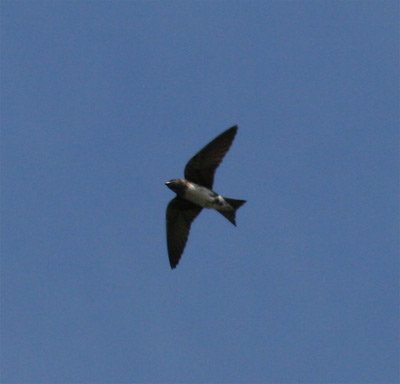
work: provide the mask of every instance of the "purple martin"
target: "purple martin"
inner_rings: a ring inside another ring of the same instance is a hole
[[[215,172],[230,147],[239,127],[233,126],[218,136],[192,157],[186,165],[183,179],[172,179],[164,184],[178,195],[171,200],[167,207],[166,214],[167,245],[170,264],[172,269],[176,267],[179,262],[187,241],[191,224],[204,207],[216,210],[236,226],[235,211],[247,201],[243,200],[233,199],[221,196],[212,190]]]

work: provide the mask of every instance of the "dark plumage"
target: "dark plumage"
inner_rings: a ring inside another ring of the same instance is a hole
[[[238,208],[245,203],[245,200],[240,200],[223,197],[211,190],[213,186],[215,172],[231,145],[236,134],[238,127],[235,125],[218,136],[192,157],[187,164],[184,171],[185,179],[173,179],[165,184],[178,195],[171,200],[167,208],[166,216],[167,228],[167,242],[169,258],[171,268],[175,268],[179,262],[188,238],[191,224],[203,208],[211,208],[216,210],[229,220],[232,224],[236,225],[235,217],[235,213]]]

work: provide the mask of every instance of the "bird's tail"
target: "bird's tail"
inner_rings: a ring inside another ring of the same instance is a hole
[[[243,200],[228,198],[224,197],[224,200],[233,208],[230,210],[218,210],[219,214],[220,213],[226,218],[234,225],[236,226],[236,210],[244,204],[247,201]]]

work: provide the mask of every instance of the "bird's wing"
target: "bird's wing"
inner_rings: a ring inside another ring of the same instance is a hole
[[[218,136],[208,144],[189,160],[185,168],[184,174],[186,179],[211,189],[213,185],[215,171],[230,147],[236,134],[238,128],[237,126],[233,126]]]
[[[175,268],[179,262],[187,241],[190,229],[191,223],[201,211],[202,207],[196,205],[179,197],[176,197],[171,200],[167,207],[166,216],[167,242],[169,259],[171,268]]]

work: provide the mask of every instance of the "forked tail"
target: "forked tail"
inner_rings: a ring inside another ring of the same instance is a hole
[[[218,210],[219,213],[229,220],[232,224],[236,226],[236,210],[240,207],[246,202],[245,200],[233,199],[224,197],[225,201],[233,208],[230,210]]]

